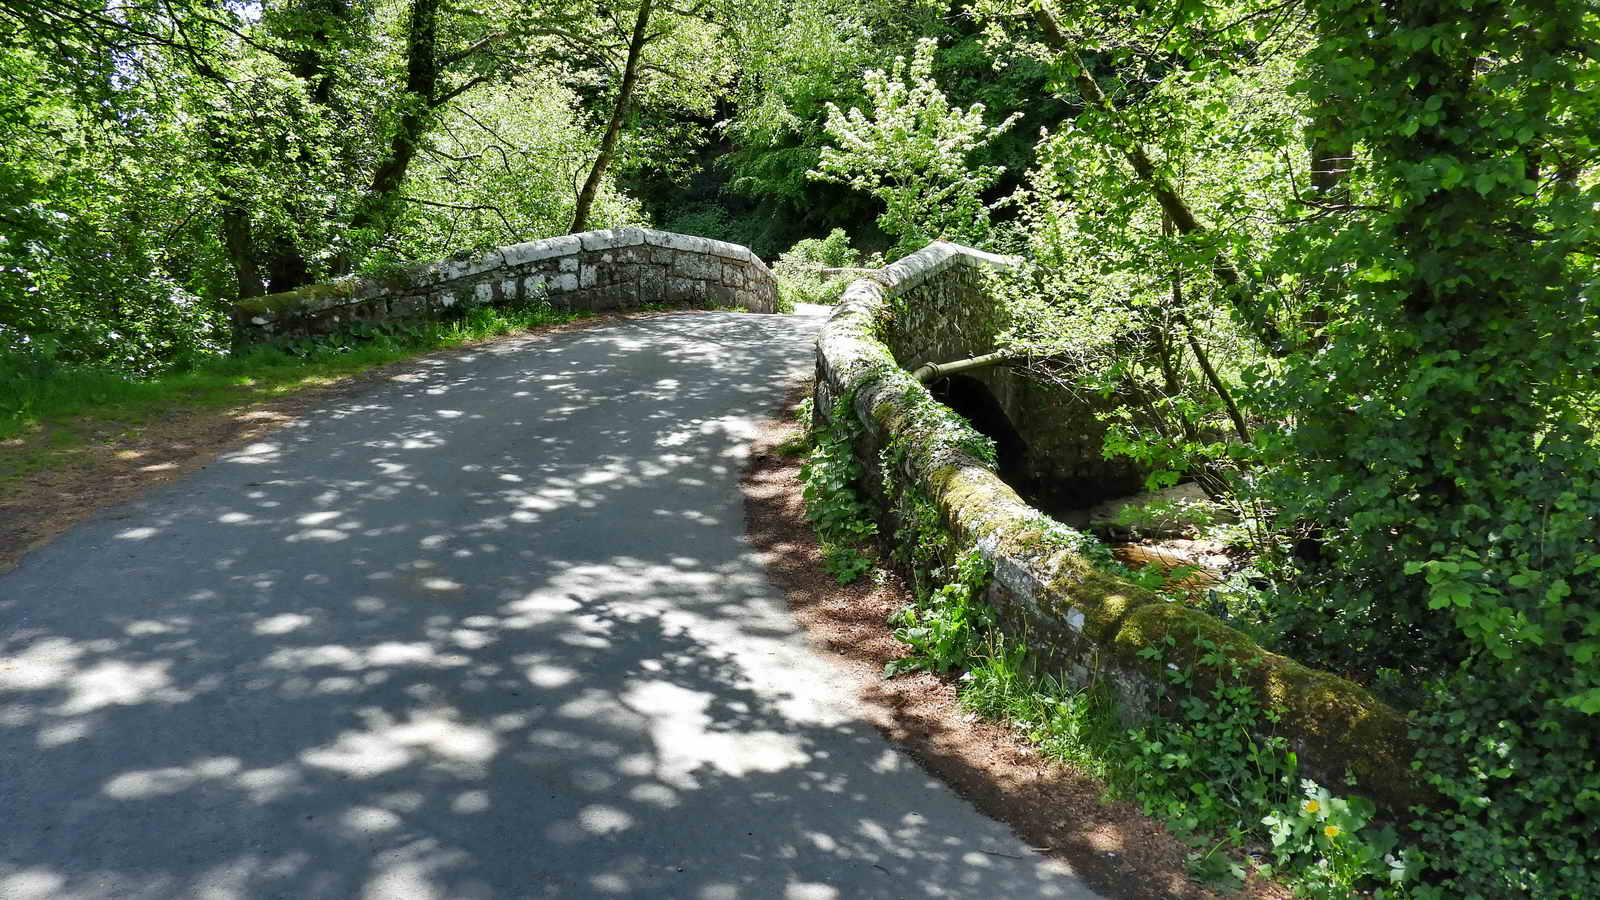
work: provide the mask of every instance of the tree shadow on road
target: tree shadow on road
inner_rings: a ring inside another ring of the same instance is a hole
[[[753,425],[779,401],[784,380],[809,367],[810,345],[783,316],[712,314],[646,320],[424,361],[389,383],[282,430],[137,504],[108,511],[0,577],[0,895],[8,898],[672,896],[676,897],[1079,896],[1054,862],[983,851],[1015,844],[1001,825],[981,821],[856,718],[832,667],[809,652],[742,538],[738,474]]]

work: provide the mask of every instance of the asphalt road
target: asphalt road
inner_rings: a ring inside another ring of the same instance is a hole
[[[0,899],[454,898],[568,897],[801,898],[858,897],[1093,898],[1062,865],[1035,854],[892,748],[862,719],[836,668],[808,648],[742,536],[739,474],[755,422],[774,411],[784,380],[809,369],[817,317],[710,313],[635,320],[417,361],[408,373],[323,410],[146,497],[82,524],[0,578]]]

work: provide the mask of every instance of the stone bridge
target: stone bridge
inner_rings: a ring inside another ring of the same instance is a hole
[[[323,333],[354,322],[427,316],[475,305],[546,299],[561,306],[595,312],[662,304],[739,308],[755,312],[773,312],[778,299],[770,269],[746,247],[710,239],[633,227],[562,236],[497,248],[475,258],[452,259],[412,266],[384,276],[349,278],[239,302],[233,316],[237,334],[244,339]]]
[[[1252,640],[1211,617],[1104,574],[1080,552],[1082,538],[1060,523],[1064,511],[1139,491],[1144,473],[1127,463],[1103,459],[1104,413],[1118,403],[1034,380],[1004,363],[933,378],[925,385],[910,373],[921,366],[990,354],[1008,324],[991,279],[1019,261],[940,241],[852,283],[817,339],[816,415],[823,420],[841,397],[859,422],[856,452],[869,473],[860,486],[878,502],[887,534],[893,534],[899,494],[912,485],[939,506],[959,546],[980,548],[996,568],[990,598],[1014,634],[1025,635],[1041,657],[1084,683],[1104,680],[1114,686],[1124,710],[1134,714],[1170,703],[1167,686],[1138,652],[1171,634],[1188,647],[1199,638],[1259,663],[1251,670],[1264,704],[1288,709],[1285,727],[1307,771],[1330,783],[1354,772],[1369,791],[1396,809],[1416,796],[1403,764],[1408,746],[1403,718],[1356,685],[1263,650]],[[350,322],[442,313],[478,305],[544,299],[569,308],[603,311],[666,303],[773,312],[778,300],[773,274],[747,247],[636,227],[571,235],[500,248],[476,258],[423,264],[383,278],[350,279],[240,303],[235,317],[244,335],[316,334]],[[993,467],[952,448],[950,434],[968,423],[997,442],[998,465]],[[900,447],[903,472],[885,473],[883,450]]]

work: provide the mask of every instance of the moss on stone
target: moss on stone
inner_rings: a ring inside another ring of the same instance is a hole
[[[1081,616],[1079,627],[1085,636],[1098,644],[1108,644],[1132,611],[1161,601],[1145,590],[1099,570],[1071,551],[1063,551],[1051,560],[1056,564],[1045,568],[1051,575],[1040,602],[1062,621],[1073,621],[1075,613]]]
[[[1024,504],[1013,489],[993,473],[977,464],[977,460],[945,462],[937,465],[926,475],[931,495],[936,504],[950,516],[957,528],[973,529],[976,523],[994,519],[996,509]],[[982,538],[998,539],[999,535],[979,534],[963,535],[972,540]]]
[[[325,301],[339,299],[353,299],[356,283],[349,281],[310,285],[285,292],[240,300],[234,307],[237,313],[245,315],[259,315],[268,314],[275,316],[303,310]]]
[[[1281,709],[1283,716],[1277,728],[1301,753],[1319,777],[1326,779],[1355,775],[1361,790],[1399,810],[1427,796],[1410,778],[1409,764],[1413,750],[1405,718],[1359,685],[1330,673],[1312,669],[1287,657],[1264,650],[1248,636],[1203,613],[1174,603],[1153,603],[1134,610],[1108,644],[1120,665],[1156,673],[1156,663],[1138,655],[1146,647],[1162,647],[1167,651],[1161,661],[1192,669],[1197,677],[1196,689],[1202,693],[1214,685],[1219,669],[1200,665],[1200,658],[1214,649],[1240,664],[1243,682],[1253,690],[1264,707]]]

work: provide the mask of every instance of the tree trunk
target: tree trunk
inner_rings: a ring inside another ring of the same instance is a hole
[[[268,245],[268,255],[266,263],[268,286],[271,292],[276,293],[291,290],[313,283],[313,270],[310,262],[291,237],[279,234]]]
[[[1336,133],[1337,123],[1329,119],[1323,119],[1318,123],[1321,127],[1317,136],[1310,141],[1310,150],[1312,158],[1311,183],[1320,202],[1333,204],[1349,202],[1349,193],[1347,182],[1349,171],[1353,161],[1353,141],[1349,136]]]
[[[256,261],[252,227],[248,212],[236,206],[229,206],[222,212],[222,227],[224,242],[235,276],[239,299],[260,296],[267,292]]]
[[[595,161],[577,197],[574,217],[569,233],[584,231],[605,172],[613,158],[629,104],[638,80],[638,72],[643,56],[649,19],[654,0],[641,0],[629,47],[619,94]]]
[[[408,107],[401,117],[391,141],[387,156],[374,172],[363,202],[349,224],[352,229],[382,227],[386,225],[410,163],[415,156],[437,100],[439,73],[436,50],[439,0],[413,0],[408,39],[406,94]]]
[[[1351,195],[1348,178],[1353,163],[1354,143],[1333,112],[1325,108],[1313,115],[1312,134],[1308,148],[1311,159],[1310,184],[1313,202],[1325,206],[1348,205]],[[1306,338],[1302,349],[1315,351],[1325,344],[1323,330],[1329,320],[1329,310],[1342,281],[1333,271],[1325,271],[1306,275],[1306,306],[1301,317],[1300,327]]]

